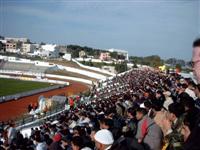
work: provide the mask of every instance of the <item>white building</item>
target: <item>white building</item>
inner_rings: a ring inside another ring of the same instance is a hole
[[[59,52],[56,48],[56,45],[48,44],[44,45],[41,46],[40,56],[50,58],[57,58],[59,56]]]
[[[40,48],[40,44],[35,43],[31,44],[36,48],[34,49],[39,49]]]
[[[19,50],[20,47],[20,44],[17,42],[7,42],[6,45],[6,52],[16,53],[20,52],[20,48]]]
[[[107,53],[100,53],[100,55],[99,59],[103,61],[105,61],[110,60],[111,56],[110,57],[110,53],[106,52]]]
[[[4,44],[8,43],[7,42],[7,40],[0,39],[0,43],[1,42]]]
[[[7,41],[2,39],[2,41],[0,38],[0,51],[4,51],[2,52],[6,51],[6,43]]]
[[[17,38],[9,37],[5,37],[5,40],[9,41],[20,42],[25,43],[29,43],[31,41],[27,38]]]
[[[129,60],[129,58],[128,51],[117,49],[112,48],[107,50],[110,52],[117,52],[118,55],[121,55],[125,57],[125,60]]]
[[[67,53],[63,56],[63,60],[64,59],[68,61],[71,61],[72,57],[71,58],[71,54]]]
[[[21,50],[22,50],[23,53],[31,53],[35,50],[35,46],[32,44],[27,43],[23,43],[22,46]]]

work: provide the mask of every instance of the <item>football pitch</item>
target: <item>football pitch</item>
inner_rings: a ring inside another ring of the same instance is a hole
[[[0,96],[12,95],[13,94],[29,91],[37,89],[39,89],[51,86],[50,83],[45,83],[30,81],[26,81],[11,79],[0,78]]]

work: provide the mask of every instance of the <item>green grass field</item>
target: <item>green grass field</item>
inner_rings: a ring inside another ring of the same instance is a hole
[[[8,79],[0,78],[0,96],[4,96],[18,93],[27,91],[31,91],[31,90],[43,88],[51,86],[50,83],[45,83],[29,81],[25,81],[12,79]]]

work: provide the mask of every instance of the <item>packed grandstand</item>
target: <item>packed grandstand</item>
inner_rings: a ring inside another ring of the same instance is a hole
[[[147,68],[135,69],[116,76],[110,79],[104,80],[97,85],[93,85],[89,99],[87,102],[77,99],[69,99],[70,108],[53,117],[46,118],[44,122],[36,126],[30,127],[30,131],[26,130],[17,130],[15,126],[14,122],[1,122],[1,149],[39,149],[43,150],[48,149],[52,150],[67,149],[95,149],[95,142],[99,142],[98,146],[104,149],[125,149],[123,150],[134,149],[140,150],[147,149],[157,150],[164,149],[191,149],[199,149],[199,131],[197,126],[199,123],[199,110],[200,86],[195,84],[190,78],[184,78],[177,74],[167,74]],[[190,131],[190,138],[188,139],[188,131]]]
[[[197,82],[190,78],[184,77],[177,73],[161,72],[160,70],[149,67],[135,68],[114,76],[108,77],[102,74],[97,74],[97,72],[91,72],[74,68],[56,65],[60,69],[77,72],[97,79],[96,85],[92,81],[87,82],[78,78],[66,78],[80,81],[90,85],[90,90],[88,94],[84,94],[80,93],[75,96],[67,96],[61,97],[52,95],[52,102],[47,100],[42,96],[39,97],[38,105],[28,105],[28,110],[35,120],[30,122],[17,125],[15,121],[11,120],[5,122],[1,120],[0,129],[0,148],[14,150],[65,150],[103,150],[200,150],[200,89],[199,58],[200,38],[193,45],[194,49],[193,62],[193,67]],[[16,65],[9,62],[1,62],[1,73],[5,77],[9,78],[14,77],[10,74],[19,75],[30,75],[30,69],[32,65],[21,64],[26,68],[16,72],[10,68]],[[46,110],[47,104],[50,108],[53,101],[58,102],[62,109],[58,111],[48,114]],[[42,77],[62,77],[49,75],[44,73]],[[32,72],[32,75],[39,75]],[[79,89],[79,86],[74,87]]]

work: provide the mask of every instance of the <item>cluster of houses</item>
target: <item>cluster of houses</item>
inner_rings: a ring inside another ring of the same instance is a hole
[[[27,38],[14,38],[4,37],[0,37],[0,52],[17,53],[19,53],[23,55],[35,56],[39,56],[43,58],[58,58],[60,57],[59,53],[61,52],[58,45],[52,44],[41,44],[33,43]],[[113,49],[108,49],[103,52],[101,52],[98,59],[100,62],[105,61],[109,61],[112,59],[110,54],[114,52],[116,52],[118,55],[123,56],[123,60],[128,60],[128,52],[123,50]],[[79,58],[86,58],[84,57],[91,58],[91,60],[93,56],[87,56],[86,52],[83,50],[79,52]],[[62,58],[69,60],[71,60],[71,54],[65,52]]]
[[[3,52],[14,53],[18,53],[26,55],[37,56],[51,58],[51,57],[54,58],[59,57],[59,51],[55,49],[56,45],[48,44],[43,44],[31,43],[29,39],[27,38],[17,38],[1,37],[0,40],[0,51]]]

